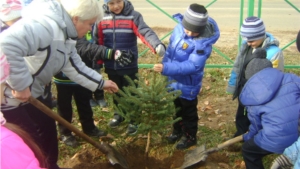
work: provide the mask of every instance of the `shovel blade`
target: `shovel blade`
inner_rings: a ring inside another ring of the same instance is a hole
[[[96,146],[101,152],[105,154],[107,158],[112,165],[118,164],[124,168],[126,169],[130,167],[129,166],[126,159],[125,159],[123,155],[122,155],[114,148],[110,145],[106,143],[102,142],[101,144],[97,144]]]
[[[195,164],[201,161],[205,161],[205,160],[207,157],[208,156],[206,152],[205,151],[205,145],[200,145],[202,146],[197,147],[194,149],[187,152],[184,157],[184,161],[181,167],[179,168],[182,169],[183,169]]]

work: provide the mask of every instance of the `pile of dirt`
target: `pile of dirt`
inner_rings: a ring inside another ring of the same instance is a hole
[[[127,161],[129,165],[129,169],[168,169],[177,168],[182,165],[184,159],[185,151],[175,150],[172,155],[162,152],[158,155],[153,156],[151,155],[146,159],[144,150],[140,147],[132,146],[128,146],[119,150],[119,152],[124,156]],[[66,167],[71,167],[74,169],[123,169],[119,164],[114,165],[110,164],[108,160],[106,159],[104,154],[101,153],[98,149],[94,148],[87,149],[82,149],[71,158],[66,165]],[[208,156],[206,160],[190,167],[194,169],[205,169],[212,168],[210,169],[223,168],[230,168],[228,164],[229,160],[225,153],[215,153]]]

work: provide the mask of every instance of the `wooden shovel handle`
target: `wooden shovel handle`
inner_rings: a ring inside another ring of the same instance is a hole
[[[56,113],[35,98],[31,96],[28,101],[30,103],[49,116],[67,128],[71,131],[85,140],[97,148],[103,153],[106,155],[107,155],[110,150],[110,146],[105,143],[101,143],[101,144],[92,139],[88,136],[75,127],[71,124]]]
[[[217,146],[219,150],[220,149],[221,149],[228,146],[241,141],[243,140],[243,135],[239,135],[241,136],[238,136],[229,140],[227,140],[227,141],[222,143]]]

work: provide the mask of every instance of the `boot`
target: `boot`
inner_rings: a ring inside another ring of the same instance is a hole
[[[180,140],[176,146],[176,148],[182,150],[182,149],[186,149],[194,145],[196,145],[197,142],[196,137],[193,137],[189,135],[185,136],[187,135],[183,135]]]
[[[99,137],[99,138],[103,136],[106,136],[107,134],[107,133],[101,130],[96,127],[92,130],[90,131],[85,131],[83,132],[89,136],[94,137]]]
[[[69,135],[62,135],[60,136],[60,140],[65,144],[69,146],[74,148],[78,146],[79,146],[79,144],[75,137],[71,134],[67,134]]]
[[[124,121],[124,118],[119,115],[115,114],[114,117],[108,124],[109,127],[114,128],[118,127],[120,124],[120,123]]]
[[[173,144],[181,138],[183,134],[182,131],[173,130],[172,134],[167,137],[167,140],[169,144]]]

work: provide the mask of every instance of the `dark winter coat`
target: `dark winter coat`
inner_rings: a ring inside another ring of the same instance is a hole
[[[138,54],[137,37],[139,37],[143,43],[149,47],[151,51],[155,52],[155,48],[162,43],[159,39],[155,33],[144,21],[142,16],[139,12],[135,11],[130,1],[124,1],[124,8],[120,14],[116,15],[107,10],[106,10],[102,21],[98,24],[97,29],[99,30],[95,30],[95,40],[98,39],[98,43],[107,47],[114,49],[129,51],[130,50],[133,52],[134,56],[132,63],[124,67],[117,65],[115,61],[111,60],[104,60],[105,68],[123,71],[127,69],[135,69],[137,72],[138,62]]]
[[[104,59],[103,57],[105,56],[106,52],[109,48],[106,47],[101,45],[98,45],[87,40],[86,37],[80,38],[82,39],[77,40],[76,46],[77,52],[80,56],[82,60],[88,67],[93,68],[96,63],[96,60],[92,59],[96,56],[98,56],[98,58],[100,58]],[[70,80],[66,75],[61,72],[56,75],[55,74],[54,81],[55,83],[66,84],[76,84],[76,83]]]

